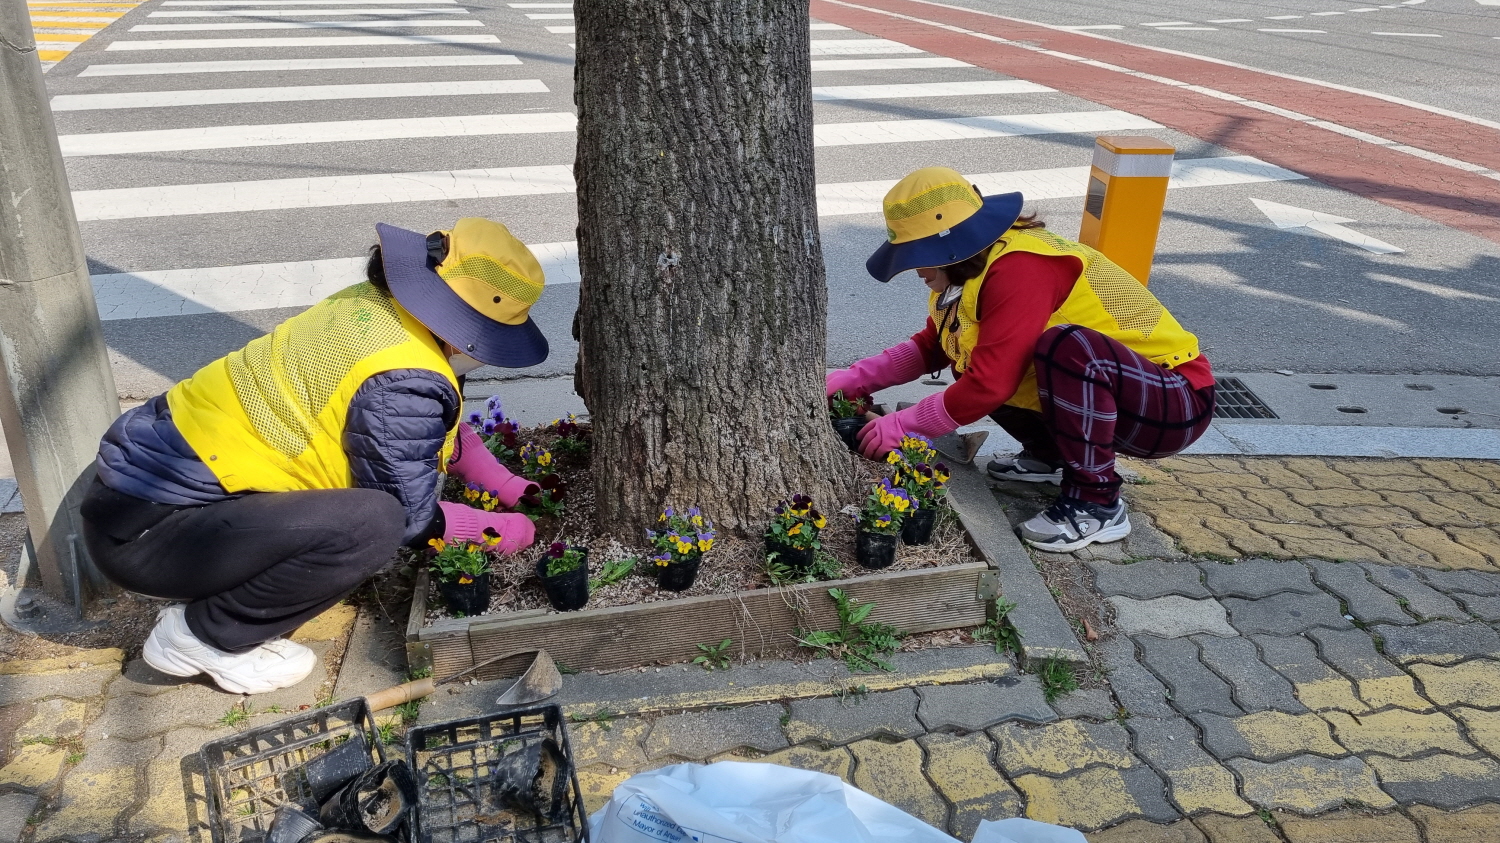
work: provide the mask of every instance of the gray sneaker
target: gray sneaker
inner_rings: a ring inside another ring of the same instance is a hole
[[[1064,495],[1059,497],[1049,508],[1021,525],[1020,534],[1027,543],[1041,550],[1060,553],[1072,552],[1094,543],[1107,543],[1121,540],[1129,535],[1131,528],[1124,500],[1119,501],[1112,507],[1081,501]]]
[[[1063,477],[1063,464],[1044,461],[1037,459],[1028,451],[1024,450],[1017,454],[992,460],[987,466],[988,475],[997,480],[1060,484]]]

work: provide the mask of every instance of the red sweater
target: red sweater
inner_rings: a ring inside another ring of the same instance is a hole
[[[1051,316],[1070,295],[1081,270],[1081,262],[1075,257],[1038,255],[1026,252],[1012,252],[995,261],[990,267],[979,297],[979,336],[966,372],[944,392],[944,407],[952,419],[962,425],[972,423],[994,411],[1011,398],[1033,360],[1036,344]],[[952,365],[940,347],[936,327],[929,316],[924,329],[911,338],[922,352],[931,372]],[[1215,383],[1208,359],[1202,356],[1174,368],[1197,390]]]

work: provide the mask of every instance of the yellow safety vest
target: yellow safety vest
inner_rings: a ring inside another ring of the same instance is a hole
[[[1010,252],[1027,252],[1047,256],[1069,256],[1079,258],[1083,268],[1068,298],[1050,317],[1046,327],[1074,323],[1113,338],[1155,363],[1171,368],[1200,356],[1197,337],[1183,328],[1144,285],[1092,247],[1059,237],[1044,229],[1012,229],[991,250],[983,273],[965,284],[960,299],[940,313],[937,308],[938,293],[929,295],[929,310],[944,352],[960,375],[968,368],[970,356],[979,339],[979,294],[992,263]],[[1030,366],[1007,405],[1040,411],[1034,366]]]
[[[425,369],[442,375],[458,394],[459,385],[433,334],[385,294],[366,282],[342,290],[281,324],[270,333],[209,364],[168,391],[167,399],[176,427],[229,493],[347,488],[352,485],[350,465],[342,444],[349,403],[360,386],[371,376],[395,369]],[[457,424],[447,434],[438,465],[446,467],[457,431]]]

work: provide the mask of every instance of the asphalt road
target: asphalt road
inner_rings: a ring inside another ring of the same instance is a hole
[[[548,363],[510,375],[544,376],[571,372],[574,350],[569,335],[578,282],[568,251],[577,223],[567,166],[573,161],[571,20],[528,15],[567,15],[568,9],[479,2],[374,0],[375,16],[329,0],[310,18],[316,3],[150,0],[78,47],[47,76],[121,393],[143,399],[329,292],[359,279],[358,259],[373,241],[376,220],[428,231],[470,214],[497,217],[538,250],[549,269],[549,291],[533,312],[554,344]],[[878,187],[921,165],[944,164],[982,178],[987,190],[1021,189],[1052,227],[1070,237],[1079,230],[1084,176],[1096,134],[1148,133],[1176,145],[1178,161],[1196,173],[1170,194],[1151,287],[1202,339],[1209,358],[1223,371],[1500,373],[1500,245],[1308,179],[1091,101],[948,60],[854,31],[819,26],[814,32],[814,62],[863,62],[859,65],[815,65],[815,121],[826,136],[816,155],[830,300],[829,362],[839,366],[893,344],[921,327],[925,291],[910,273],[882,286],[864,274],[864,259],[882,240]],[[1224,35],[1225,59],[1311,76],[1330,55],[1326,44],[1229,30],[1165,32],[1138,23],[1252,16],[1245,4],[1183,4],[1134,13],[1143,3],[1092,6],[1074,2],[1016,16],[1074,25],[1121,25],[1100,35],[1163,41]],[[1308,231],[1279,231],[1250,200],[1255,198],[1355,219],[1350,228],[1406,249],[1384,256]],[[1390,63],[1436,61],[1460,39],[1354,39],[1350,54],[1390,49]],[[1454,109],[1497,96],[1475,82],[1462,102],[1417,93],[1460,90],[1458,81],[1387,92]],[[1401,15],[1409,8],[1317,18],[1321,29]],[[1474,56],[1444,58],[1452,68],[1480,67],[1500,42],[1480,39]],[[1380,61],[1370,58],[1368,80],[1351,68],[1333,82],[1377,89]],[[854,86],[952,85],[946,89],[857,91]],[[1458,0],[1428,0],[1409,15],[1457,6]],[[1479,14],[1467,37],[1500,12],[1473,3]],[[394,36],[407,43],[352,43],[335,39]],[[983,133],[954,119],[997,117]],[[1267,42],[1256,63],[1250,39]]]

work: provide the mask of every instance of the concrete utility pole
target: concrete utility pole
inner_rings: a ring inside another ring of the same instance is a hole
[[[100,437],[119,412],[119,405],[25,0],[0,0],[0,415],[23,500],[42,584],[48,594],[69,600],[87,584],[99,584],[83,550],[78,509]]]

